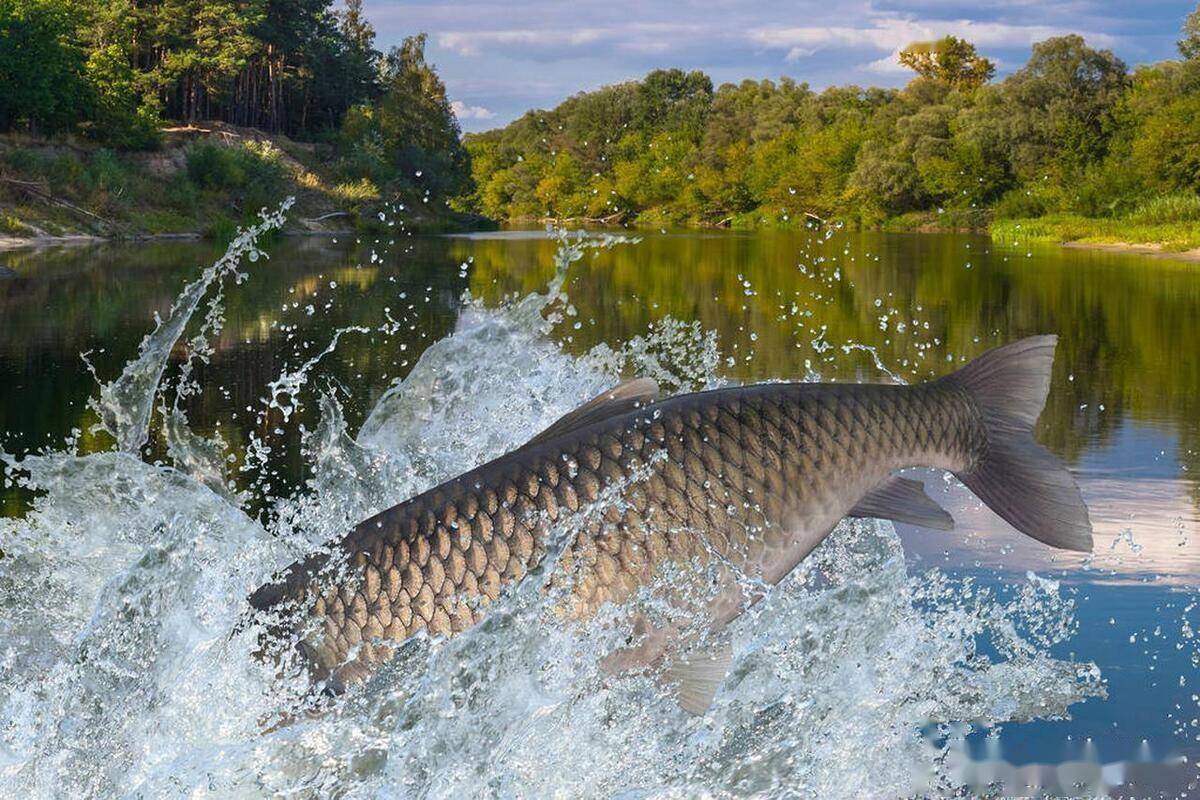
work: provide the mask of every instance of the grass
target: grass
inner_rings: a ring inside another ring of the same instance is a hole
[[[358,181],[340,183],[333,187],[332,192],[333,196],[351,205],[360,205],[379,200],[381,195],[377,186],[368,178],[363,178]]]
[[[1157,246],[1166,251],[1182,251],[1200,247],[1200,221],[1139,222],[1131,218],[1094,218],[1064,214],[1053,214],[1035,218],[995,220],[990,227],[991,238],[1005,242],[1039,242],[1148,245]]]
[[[16,216],[10,213],[4,212],[0,212],[0,234],[16,235],[19,236],[28,233],[28,227]]]
[[[1200,223],[1200,195],[1189,193],[1175,193],[1155,197],[1141,202],[1125,218],[1131,222],[1145,224],[1156,224],[1180,222]]]

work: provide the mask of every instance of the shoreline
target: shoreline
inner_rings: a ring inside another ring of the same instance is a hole
[[[52,247],[67,247],[115,243],[130,243],[164,241],[200,241],[204,239],[203,233],[195,232],[170,232],[122,237],[107,237],[85,234],[50,236],[19,237],[8,235],[0,236],[0,253],[22,250],[36,250]],[[354,229],[298,230],[281,230],[280,235],[291,237],[298,237],[368,235]]]
[[[1153,244],[1117,243],[1107,243],[1075,241],[1058,242],[1061,247],[1073,249],[1081,249],[1110,252],[1143,255],[1152,258],[1181,261],[1193,263],[1200,263],[1200,248],[1174,251],[1165,249],[1162,245]]]
[[[0,235],[0,253],[22,250],[35,250],[50,247],[65,247],[124,242],[185,241],[198,241],[204,238],[200,232],[170,232],[120,237],[106,237],[89,234],[77,234],[57,236],[47,235],[27,237]],[[1139,255],[1157,259],[1178,261],[1190,263],[1200,263],[1200,248],[1181,250],[1168,250],[1161,245],[1148,243],[1090,242],[1076,241],[1048,242],[1064,248]],[[352,229],[324,230],[299,229],[282,231],[281,235],[302,237],[317,236],[346,236],[364,233]],[[904,232],[921,234],[955,232],[949,229],[927,229],[915,228]],[[697,228],[697,230],[711,230],[711,228]],[[601,226],[621,228],[625,226]]]

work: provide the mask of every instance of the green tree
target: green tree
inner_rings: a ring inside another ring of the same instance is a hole
[[[700,71],[684,72],[678,69],[652,71],[638,85],[631,123],[635,129],[649,132],[667,130],[687,138],[698,139],[702,132],[712,100],[713,90],[711,79]]]
[[[262,45],[251,30],[263,17],[263,6],[258,0],[165,0],[156,16],[155,36],[164,46],[164,54],[156,70],[157,80],[170,108],[175,110],[184,121],[191,122],[210,117],[213,104],[227,101],[226,90]]]
[[[959,90],[968,91],[983,85],[994,76],[995,66],[990,60],[979,55],[972,43],[949,35],[932,42],[916,42],[909,45],[898,54],[900,64],[913,70],[921,77],[943,82]]]
[[[342,144],[350,153],[373,147],[379,147],[393,176],[426,188],[436,197],[448,197],[463,193],[470,188],[470,159],[460,140],[460,131],[446,95],[445,87],[433,67],[426,62],[424,52],[426,38],[423,34],[407,38],[384,59],[382,79],[382,95],[374,104],[357,106],[348,115],[342,131]]]
[[[344,75],[345,101],[347,105],[371,99],[377,94],[380,53],[375,47],[375,30],[363,15],[362,0],[347,0],[345,7],[338,15],[338,36],[340,47],[340,67]]]
[[[66,4],[55,0],[4,0],[0,5],[0,130],[22,125],[37,133],[52,133],[68,129],[88,115],[93,97],[84,75],[87,55],[74,38],[75,30],[72,11]]]
[[[1005,80],[1001,88],[1006,102],[1001,112],[1008,120],[1002,123],[1009,131],[1013,164],[1018,173],[1032,178],[1048,168],[1076,175],[1082,168],[1103,158],[1107,150],[1108,133],[1116,104],[1129,84],[1126,65],[1110,51],[1092,49],[1079,35],[1067,35],[1036,43],[1027,64]]]
[[[1188,190],[1200,193],[1200,94],[1189,94],[1166,104],[1157,109],[1142,122],[1132,143],[1132,156],[1138,172],[1145,177],[1147,185],[1162,190]]]
[[[1182,37],[1178,43],[1178,49],[1185,59],[1194,60],[1200,60],[1200,5],[1186,17],[1182,30]]]

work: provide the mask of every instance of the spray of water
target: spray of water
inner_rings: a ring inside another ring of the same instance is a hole
[[[255,658],[259,626],[245,623],[245,596],[280,567],[364,517],[519,445],[574,405],[628,374],[649,374],[674,391],[719,385],[717,341],[697,325],[668,320],[629,342],[572,357],[555,344],[552,330],[571,315],[562,277],[586,249],[632,243],[562,237],[551,289],[490,307],[466,297],[455,332],[428,347],[405,379],[392,385],[353,435],[335,391],[311,387],[319,358],[336,358],[337,334],[320,357],[284,373],[267,390],[266,405],[293,408],[307,390],[315,394],[323,416],[301,445],[313,477],[300,491],[269,498],[272,514],[255,518],[225,481],[221,443],[194,435],[176,405],[160,404],[174,466],[150,465],[138,458],[171,349],[210,289],[257,251],[256,236],[278,225],[284,209],[246,233],[182,295],[119,378],[100,387],[96,408],[117,448],[81,457],[70,448],[19,458],[4,455],[8,476],[39,495],[25,518],[0,521],[0,791],[5,796],[575,797],[852,797],[952,793],[960,787],[948,763],[953,735],[970,726],[1063,715],[1073,703],[1104,692],[1095,666],[1053,659],[1048,649],[1073,634],[1072,603],[1059,586],[1033,576],[1004,598],[934,571],[908,575],[897,536],[889,524],[847,521],[792,575],[731,627],[735,667],[706,716],[688,717],[650,675],[608,675],[598,664],[621,640],[620,613],[610,607],[581,628],[561,626],[546,588],[550,562],[512,589],[480,625],[451,640],[414,637],[373,680],[323,711],[276,726],[307,688]],[[220,304],[215,301],[188,353],[204,355],[203,334],[219,328]],[[184,369],[176,391],[203,391]],[[559,542],[569,539],[576,518],[553,532]]]

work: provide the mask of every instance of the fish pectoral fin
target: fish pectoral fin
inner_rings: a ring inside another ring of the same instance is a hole
[[[679,706],[685,711],[696,716],[703,715],[712,704],[717,691],[732,669],[733,657],[731,645],[727,642],[710,649],[704,649],[672,657],[663,673],[663,681],[674,689]]]
[[[618,414],[624,413],[654,402],[659,397],[659,387],[653,379],[643,377],[625,381],[593,398],[565,415],[530,440],[528,444],[539,443]]]
[[[860,499],[846,516],[885,519],[941,530],[954,530],[954,518],[924,493],[924,487],[921,482],[896,476],[890,476]]]

